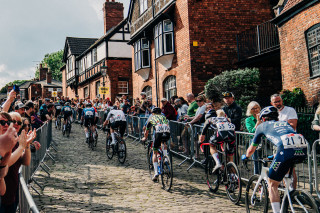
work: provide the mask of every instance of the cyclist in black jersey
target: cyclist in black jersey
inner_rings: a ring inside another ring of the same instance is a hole
[[[154,172],[155,172],[154,176],[152,180],[155,181],[157,180],[159,175],[158,172],[158,161],[157,157],[158,153],[158,150],[161,145],[162,142],[167,141],[170,139],[170,131],[169,122],[164,115],[161,114],[161,109],[157,107],[156,107],[152,110],[152,114],[148,119],[146,123],[146,129],[142,141],[146,141],[147,137],[148,138],[149,131],[152,127],[154,129],[153,140],[153,158]],[[163,155],[167,155],[167,145],[168,144],[164,143]]]
[[[277,147],[277,153],[275,156],[273,161],[270,166],[269,171],[268,178],[268,186],[270,199],[273,211],[276,212],[280,212],[280,197],[278,191],[278,187],[280,183],[286,174],[289,170],[294,164],[301,163],[307,156],[307,142],[302,134],[297,134],[287,121],[278,121],[278,111],[274,106],[270,106],[263,109],[260,114],[260,119],[263,123],[258,126],[256,130],[255,135],[250,146],[247,151],[245,155],[242,155],[242,160],[249,158],[255,151],[257,147],[261,142],[262,136],[266,136],[267,140]]]

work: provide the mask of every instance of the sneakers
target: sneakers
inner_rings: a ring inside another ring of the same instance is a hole
[[[213,174],[219,170],[222,166],[221,164],[216,164],[212,171]]]
[[[156,182],[158,179],[159,175],[157,174],[155,174],[152,179],[152,181]]]
[[[202,160],[201,163],[202,165],[206,165],[208,163],[208,159],[206,158]]]

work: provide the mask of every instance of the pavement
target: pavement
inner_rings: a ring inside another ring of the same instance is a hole
[[[108,159],[105,153],[105,140],[106,136],[101,130],[99,133],[99,140],[95,151],[90,150],[85,142],[84,130],[77,124],[73,124],[72,131],[69,138],[62,136],[62,132],[53,128],[53,138],[58,144],[58,150],[55,163],[48,159],[47,162],[50,168],[50,177],[41,171],[37,173],[37,180],[46,187],[40,197],[33,191],[33,196],[40,212],[230,212],[245,212],[244,198],[243,194],[239,205],[235,205],[228,200],[223,186],[220,187],[217,193],[213,193],[209,192],[205,179],[204,169],[193,167],[188,173],[186,170],[190,163],[186,163],[179,167],[178,164],[183,160],[178,158],[173,157],[173,162],[174,176],[173,185],[170,192],[163,190],[160,183],[155,183],[151,181],[146,161],[146,149],[140,144],[136,144],[129,138],[126,139],[127,147],[127,157],[126,162],[122,165],[115,156],[112,160]]]

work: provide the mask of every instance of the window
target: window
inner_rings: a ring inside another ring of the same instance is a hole
[[[118,94],[128,94],[128,81],[118,81],[118,90],[119,90]]]
[[[169,20],[164,20],[155,26],[154,31],[155,51],[156,58],[157,58],[163,55],[170,54],[174,53],[174,47],[173,28],[173,23]]]
[[[149,68],[150,66],[150,48],[149,41],[146,39],[145,38],[138,40],[134,45],[134,51],[135,69],[136,71],[142,68]]]
[[[84,90],[84,96],[85,98],[89,97],[89,92],[88,87],[85,87]]]
[[[94,48],[92,51],[92,65],[97,62],[97,48]]]
[[[96,84],[96,97],[100,97],[99,92],[100,85],[100,81],[97,81]]]
[[[147,2],[149,1],[145,0],[139,0],[140,11],[140,15],[144,13],[147,9]]]
[[[68,60],[68,72],[72,71],[73,69],[73,61],[71,56]]]
[[[150,86],[146,86],[142,91],[146,93],[146,97],[148,98],[152,98],[152,87]]]
[[[166,78],[164,82],[164,94],[165,98],[169,99],[168,100],[173,96],[177,95],[176,82],[176,77],[174,76],[170,76]]]
[[[307,45],[309,56],[310,75],[312,76],[316,76],[320,75],[320,24],[317,24],[309,29],[306,34],[307,40]]]

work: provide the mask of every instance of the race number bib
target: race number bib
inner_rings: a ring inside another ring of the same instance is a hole
[[[295,134],[291,133],[293,134],[282,135],[281,138],[284,148],[284,149],[295,148],[307,148],[307,142],[304,137],[303,135],[299,134]]]
[[[86,111],[85,114],[87,116],[93,116],[94,115],[92,111]]]
[[[170,128],[168,124],[159,124],[155,126],[155,132],[157,133],[161,133],[168,132],[169,133],[170,132]]]
[[[235,126],[231,123],[229,122],[220,122],[216,124],[219,131],[226,131],[235,130]]]

